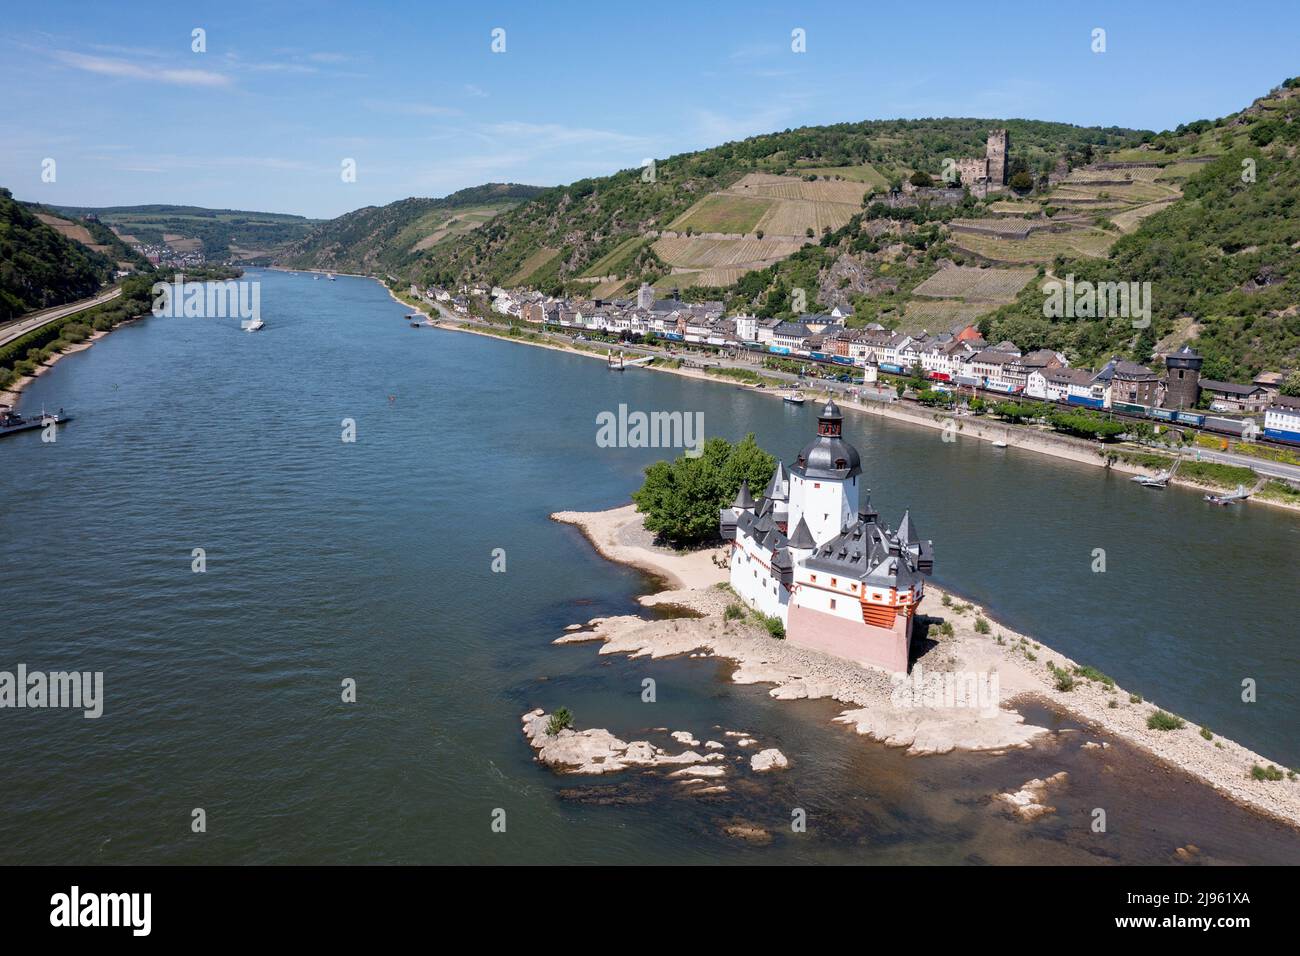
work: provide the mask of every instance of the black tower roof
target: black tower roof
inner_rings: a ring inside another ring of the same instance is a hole
[[[847,479],[861,473],[861,460],[857,449],[842,439],[842,427],[843,417],[838,405],[830,399],[818,415],[818,437],[806,446],[791,467],[791,472],[805,478],[824,479]]]

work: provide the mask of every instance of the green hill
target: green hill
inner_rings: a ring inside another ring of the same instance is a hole
[[[9,189],[0,188],[0,320],[7,320],[31,311],[50,307],[92,296],[113,277],[116,267],[115,260],[65,236],[39,219],[36,211],[14,200]]]
[[[287,247],[277,258],[277,263],[292,268],[310,268],[363,273],[388,272],[409,274],[411,266],[440,245],[487,224],[502,213],[542,192],[539,187],[511,184],[488,184],[466,189],[438,199],[410,198],[378,207],[366,207],[317,225],[310,233]]]
[[[1154,350],[1168,351],[1191,339],[1205,357],[1204,376],[1222,380],[1246,380],[1261,371],[1300,368],[1300,129],[1300,78],[1290,80],[1240,113],[1214,120],[1199,120],[1155,136],[1146,149],[1116,155],[1122,161],[1154,162],[1183,176],[1183,197],[1143,220],[1134,231],[1117,239],[1105,258],[1059,257],[1049,265],[1054,276],[1075,275],[1077,281],[1151,282],[1151,327],[1137,330],[1130,319],[1044,319],[1044,296],[1037,282],[1030,283],[1015,301],[983,320],[982,328],[990,341],[1011,338],[1024,348],[1050,347],[1063,350],[1081,362],[1095,365],[1115,352],[1148,362]]]
[[[286,245],[304,237],[319,221],[294,215],[176,205],[150,204],[146,205],[94,208],[90,207],[53,207],[56,213],[77,218],[93,215],[131,240],[154,245],[168,244],[182,252],[197,247],[210,261],[267,259]]]
[[[591,288],[573,280],[593,277],[591,267],[597,263],[629,281],[660,279],[671,267],[652,246],[627,242],[650,231],[663,230],[705,196],[731,188],[749,173],[786,174],[795,179],[828,178],[862,186],[853,192],[853,207],[882,181],[897,182],[917,168],[939,172],[945,159],[983,155],[988,130],[1005,125],[1011,136],[1014,156],[1035,172],[1047,173],[1063,158],[1106,147],[1137,147],[1144,134],[1133,130],[1089,128],[1026,120],[931,119],[868,122],[804,128],[766,135],[657,161],[651,178],[637,168],[548,190],[493,221],[489,228],[472,231],[431,251],[417,277],[441,283],[470,279],[503,282],[517,275],[524,264],[544,250],[556,250],[527,280],[529,284],[550,290]],[[762,227],[763,203],[803,201],[797,197],[779,199],[774,193],[756,201],[734,196],[685,218],[677,228],[689,228],[693,220],[746,231]],[[748,250],[735,252],[720,268],[700,272],[728,277],[742,270]]]

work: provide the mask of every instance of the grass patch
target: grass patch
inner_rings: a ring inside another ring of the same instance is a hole
[[[1293,504],[1300,505],[1300,489],[1280,480],[1271,479],[1258,491],[1257,496],[1263,499],[1283,502]]]
[[[1167,731],[1182,729],[1185,725],[1184,721],[1175,715],[1170,714],[1161,710],[1158,710],[1148,717],[1147,722],[1148,729]]]
[[[1261,781],[1278,781],[1283,779],[1284,775],[1283,771],[1271,764],[1264,768],[1257,764],[1252,766],[1251,775],[1253,779]]]
[[[779,617],[766,615],[760,612],[754,611],[754,618],[762,625],[773,638],[780,639],[785,639],[785,628],[783,623]]]
[[[546,733],[551,736],[558,735],[562,730],[571,728],[573,723],[573,719],[572,715],[568,709],[564,707],[559,707],[551,716],[548,722]]]
[[[1112,678],[1095,668],[1094,667],[1085,665],[1086,666],[1076,666],[1073,670],[1074,674],[1090,681],[1094,681],[1102,684],[1109,688],[1114,688],[1115,682]]]
[[[1048,667],[1054,678],[1054,685],[1056,690],[1064,692],[1070,691],[1076,686],[1076,682],[1070,672],[1065,669],[1049,663]]]
[[[1239,485],[1252,486],[1256,480],[1256,474],[1249,468],[1204,461],[1184,461],[1179,470],[1178,477],[1203,484],[1226,489],[1234,489]]]
[[[1110,450],[1106,454],[1114,459],[1128,464],[1153,470],[1163,471],[1168,469],[1173,463],[1175,459],[1169,456],[1152,453],[1138,452],[1123,450]]]

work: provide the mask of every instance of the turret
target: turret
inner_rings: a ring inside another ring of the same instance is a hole
[[[804,520],[815,542],[820,544],[838,535],[858,518],[859,490],[857,480],[861,473],[860,455],[855,447],[842,439],[843,416],[835,401],[828,401],[818,416],[817,435],[800,453],[790,471],[788,524],[794,526]]]
[[[809,557],[816,548],[816,544],[805,520],[801,518],[788,541],[788,548],[792,559],[796,562],[800,562]]]
[[[770,512],[775,523],[784,531],[788,523],[789,480],[783,464],[779,460],[764,493],[765,505],[764,510]]]
[[[736,497],[731,506],[720,509],[720,534],[724,540],[735,540],[737,522],[741,513],[755,510],[755,503],[751,495],[747,480],[743,480]]]

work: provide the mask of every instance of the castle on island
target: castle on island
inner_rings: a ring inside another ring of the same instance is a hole
[[[919,539],[907,512],[895,532],[890,530],[871,507],[869,490],[860,488],[861,462],[858,450],[842,438],[843,416],[838,406],[829,400],[818,415],[817,434],[788,469],[779,463],[760,501],[753,500],[748,484],[743,482],[733,506],[720,510],[721,537],[731,542],[730,585],[751,608],[782,620],[789,642],[895,672],[907,672],[914,616],[924,595],[924,576],[933,572],[932,542]]]

